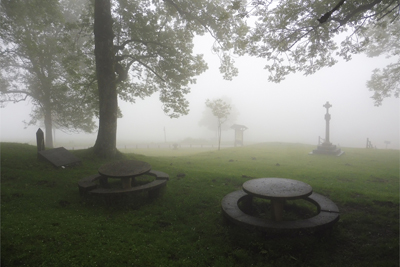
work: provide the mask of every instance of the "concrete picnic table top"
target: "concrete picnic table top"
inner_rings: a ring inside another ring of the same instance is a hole
[[[124,160],[118,161],[108,163],[101,166],[98,170],[99,174],[104,177],[100,179],[100,185],[103,187],[108,187],[107,178],[121,178],[122,188],[125,189],[129,189],[133,186],[131,180],[133,181],[134,177],[147,173],[151,170],[151,165],[146,162],[134,160]]]
[[[280,199],[284,200],[304,198],[312,194],[312,187],[305,183],[300,181],[284,178],[260,178],[247,181],[242,185],[244,191],[249,194],[255,196],[268,199]]]
[[[120,161],[112,162],[102,165],[98,170],[100,175],[112,178],[129,178],[133,177],[149,172],[151,169],[151,165],[147,163],[142,161],[130,160],[124,160]]]
[[[285,200],[305,198],[312,194],[313,191],[311,186],[303,182],[295,180],[284,178],[260,178],[247,181],[242,185],[243,191],[247,193],[252,196],[261,197],[261,198],[270,199],[272,203],[272,215],[275,221],[281,221],[283,218],[283,208]]]

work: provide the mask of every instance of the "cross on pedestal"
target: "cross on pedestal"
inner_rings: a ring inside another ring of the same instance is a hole
[[[329,108],[333,107],[332,106],[328,101],[322,106],[327,109],[326,110],[325,118],[326,122],[326,130],[325,139],[323,143],[318,145],[317,149],[315,149],[309,154],[319,154],[334,155],[339,156],[343,154],[344,152],[339,148],[335,145],[334,145],[330,142],[329,123],[331,116],[329,113]]]
[[[327,110],[327,114],[329,114],[329,108],[333,106],[327,101],[326,104],[323,105],[323,108],[324,106]]]
[[[327,101],[325,105],[323,105],[327,110],[326,114],[325,115],[326,125],[326,129],[325,142],[323,143],[327,144],[330,144],[329,135],[329,122],[331,117],[329,113],[329,108],[333,106]]]

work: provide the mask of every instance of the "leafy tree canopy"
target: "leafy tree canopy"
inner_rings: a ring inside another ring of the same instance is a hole
[[[212,101],[208,99],[207,99],[205,103],[207,107],[211,109],[212,113],[221,123],[225,122],[227,118],[230,113],[231,106],[221,99],[216,99]]]
[[[217,122],[218,144],[218,150],[220,150],[221,137],[222,125],[226,122],[229,115],[230,114],[231,106],[227,103],[221,99],[216,99],[212,101],[208,99],[207,99],[205,103],[207,107],[211,109],[213,115],[217,118]]]
[[[68,131],[73,130],[80,130],[91,132],[95,126],[93,119],[95,111],[96,94],[94,88],[94,71],[90,69],[94,64],[93,56],[89,53],[86,45],[90,45],[91,34],[89,24],[80,18],[85,8],[85,2],[74,0],[65,1],[51,0],[44,1],[38,0],[5,0],[1,2],[0,17],[0,79],[1,103],[16,102],[30,99],[33,105],[30,124],[36,124],[37,120],[44,118],[46,130],[46,142],[48,146],[52,146],[51,132],[54,124],[60,129]]]
[[[399,97],[400,91],[400,20],[391,23],[390,27],[386,26],[391,22],[384,19],[378,26],[369,29],[368,33],[370,34],[370,41],[366,48],[366,52],[368,56],[373,57],[384,55],[388,57],[393,57],[397,58],[397,61],[390,64],[383,69],[375,69],[370,80],[366,83],[369,89],[374,92],[373,98],[377,106],[381,105],[384,98],[392,96]]]
[[[223,130],[230,130],[232,125],[236,122],[239,112],[235,106],[230,102],[232,102],[230,98],[224,97],[218,98],[221,100],[225,103],[230,106],[229,114],[227,115],[225,123],[221,126],[222,131]],[[199,125],[207,127],[209,130],[216,131],[218,127],[216,126],[218,126],[215,121],[215,116],[213,113],[212,108],[207,107],[203,112],[201,120],[199,121]],[[210,104],[218,100],[217,99],[213,99],[215,100],[209,100]]]
[[[221,59],[221,65],[220,70],[226,79],[230,79],[237,74],[237,70],[233,65],[233,61],[230,53],[243,53],[243,38],[248,29],[239,16],[232,15],[238,11],[232,6],[231,1],[221,0],[217,1],[199,0],[194,1],[174,0],[145,0],[137,1],[117,0],[111,2],[114,25],[116,58],[116,70],[120,84],[118,88],[119,97],[124,100],[134,102],[137,97],[144,98],[159,90],[161,100],[164,106],[164,112],[173,117],[188,113],[188,103],[184,97],[190,90],[190,85],[196,82],[195,77],[205,71],[207,67],[202,56],[193,54],[193,39],[195,35],[211,34],[215,40],[213,49]]]
[[[352,1],[338,0],[334,1],[328,0],[311,1],[295,0],[265,1],[261,0],[253,1],[235,1],[242,7],[242,15],[255,18],[254,27],[248,36],[246,49],[248,54],[266,59],[268,63],[265,67],[270,73],[269,80],[275,82],[281,82],[289,73],[301,72],[309,76],[324,67],[332,66],[341,58],[347,60],[351,59],[352,54],[363,52],[370,46],[379,46],[385,51],[392,55],[398,55],[399,36],[398,32],[399,12],[400,2],[396,0],[372,0]],[[387,97],[393,90],[398,97],[398,75],[394,77],[396,68],[392,67],[381,72],[375,71],[369,87],[377,93],[374,97],[379,105],[382,97]],[[378,38],[377,32],[387,33],[390,38],[382,39]],[[374,32],[375,27],[375,37],[370,34]],[[381,46],[384,41],[385,45]]]
[[[193,40],[196,35],[211,34],[215,40],[214,50],[221,58],[221,65],[220,69],[226,79],[230,79],[237,74],[229,53],[243,53],[244,37],[247,32],[248,28],[239,16],[234,15],[239,13],[229,0],[198,0],[192,1],[176,0],[94,0],[94,25],[96,69],[99,97],[99,129],[94,149],[95,153],[103,157],[113,157],[116,153],[116,142],[118,97],[128,101],[134,102],[137,97],[143,98],[157,91],[160,93],[160,99],[164,106],[164,112],[171,117],[177,117],[188,112],[188,103],[184,96],[190,91],[190,85],[196,82],[195,77],[205,71],[207,66],[202,57],[193,53]]]

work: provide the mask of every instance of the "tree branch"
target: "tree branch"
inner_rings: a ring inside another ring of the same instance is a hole
[[[125,41],[120,45],[118,46],[114,45],[115,53],[117,53],[119,51],[124,49],[126,45],[133,42],[140,43],[141,43],[147,46],[149,44],[155,44],[164,48],[168,49],[171,48],[167,46],[162,44],[162,43],[155,41],[146,41],[138,39],[130,39]]]
[[[321,24],[325,23],[331,16],[333,12],[335,12],[337,10],[344,4],[345,0],[341,0],[333,9],[323,15],[321,18],[317,19]]]
[[[183,10],[176,4],[175,4],[173,0],[162,0],[165,2],[169,4],[175,8],[182,17],[186,17],[191,18],[201,24],[210,34],[218,43],[222,46],[219,42],[217,37],[214,34],[209,28],[207,25],[208,24],[199,18],[194,16],[193,16],[189,13]]]
[[[157,77],[160,79],[164,82],[166,82],[166,80],[164,79],[149,66],[143,62],[137,59],[135,60],[140,63],[140,64],[146,68],[151,72]]]
[[[3,94],[24,94],[28,96],[33,97],[33,96],[30,92],[19,90],[11,90],[7,91],[1,91],[0,93]]]
[[[16,103],[24,101],[29,97],[34,98],[32,94],[28,92],[20,90],[12,90],[8,91],[3,91],[0,93],[4,95],[11,94],[25,94],[25,97],[24,97],[20,99],[8,97],[5,97],[8,99],[4,100],[0,100],[0,103],[9,102],[11,102]]]
[[[382,19],[395,10],[399,9],[400,5],[400,2],[396,3],[398,4],[394,6],[394,7],[387,11],[383,14],[383,15],[380,14],[382,13],[389,8],[389,6],[396,0],[394,0],[385,7],[384,10],[383,10],[376,15],[380,15],[381,15],[379,18],[377,19],[378,21]],[[391,22],[392,23],[399,15],[399,13],[397,13],[397,15],[395,17]]]
[[[369,4],[361,5],[356,8],[351,12],[343,19],[342,20],[334,18],[331,18],[331,20],[336,21],[340,23],[340,25],[344,25],[354,16],[364,11],[370,10],[371,9],[376,5],[382,2],[384,0],[375,0]],[[326,15],[325,13],[324,17]],[[324,22],[319,22],[322,23]],[[328,18],[327,19],[328,21]]]

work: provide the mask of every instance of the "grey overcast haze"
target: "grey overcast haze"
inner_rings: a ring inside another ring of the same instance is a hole
[[[384,57],[369,58],[362,54],[353,56],[350,62],[341,61],[331,68],[325,68],[310,76],[305,76],[299,73],[290,75],[279,84],[268,82],[268,72],[264,69],[265,59],[245,57],[236,58],[236,65],[239,69],[239,75],[231,81],[224,80],[219,72],[219,58],[211,52],[212,40],[206,37],[196,38],[195,51],[199,54],[203,54],[209,68],[206,72],[197,77],[197,83],[191,86],[191,93],[186,96],[191,106],[189,114],[176,119],[169,118],[162,110],[162,105],[157,94],[145,99],[138,99],[134,104],[118,101],[124,118],[118,118],[117,147],[139,143],[163,143],[166,136],[166,142],[179,142],[187,138],[213,140],[216,134],[205,127],[198,125],[205,107],[205,99],[228,98],[239,112],[236,123],[249,127],[244,134],[244,145],[265,142],[277,142],[300,143],[316,145],[319,137],[325,137],[324,103],[330,101],[331,127],[330,138],[332,143],[344,147],[365,147],[367,138],[378,148],[386,148],[385,141],[389,141],[388,149],[399,149],[399,99],[393,97],[384,99],[381,106],[376,107],[372,98],[373,93],[367,89],[366,82],[370,79],[373,69],[385,67],[391,60]],[[17,103],[8,103],[6,107],[1,109],[1,142],[9,142],[36,143],[35,134],[40,125],[26,127],[23,121],[29,121],[31,106],[29,101]],[[83,146],[89,147],[94,145],[97,133],[89,134],[65,133],[55,130],[54,147],[63,146],[67,148]],[[234,135],[233,130],[222,131],[222,142],[233,142]]]

